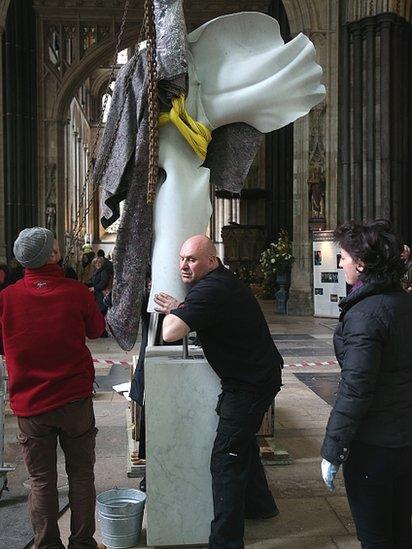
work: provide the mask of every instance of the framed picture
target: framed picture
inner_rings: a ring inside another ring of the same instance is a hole
[[[324,283],[338,283],[338,273],[336,272],[322,272],[321,275],[321,282]]]
[[[318,250],[314,251],[314,264],[315,266],[319,266],[322,265],[322,252],[321,250]]]

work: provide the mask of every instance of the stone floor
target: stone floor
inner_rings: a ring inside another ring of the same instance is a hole
[[[328,493],[320,476],[320,462],[319,451],[330,408],[326,400],[332,401],[334,392],[333,375],[339,369],[333,361],[332,334],[336,320],[307,317],[276,316],[273,311],[273,302],[263,302],[262,306],[277,345],[285,358],[284,386],[276,400],[276,437],[271,442],[287,450],[293,462],[288,465],[274,465],[266,467],[268,480],[281,512],[277,518],[261,521],[246,521],[246,548],[251,549],[327,549],[331,548],[352,549],[360,546],[356,539],[340,473],[334,494]],[[126,478],[126,418],[127,400],[103,386],[95,398],[95,410],[98,429],[96,470],[96,488],[98,493],[114,487],[137,487],[139,479]],[[7,459],[17,464],[17,470],[9,476],[9,492],[5,492],[0,502],[0,549],[22,549],[30,546],[31,535],[26,515],[27,477],[15,440],[17,422],[9,413],[6,417],[6,443]],[[109,373],[113,362],[122,364],[125,380],[130,375],[128,363],[135,352],[123,353],[110,337],[89,343],[96,362],[97,376],[104,376]],[[59,461],[61,507],[67,503],[67,489],[61,455]],[[70,511],[64,511],[59,521],[63,541],[66,545],[69,531]],[[138,547],[146,547],[144,526]],[[328,374],[328,383],[321,389],[322,374]],[[100,541],[99,521],[95,538]],[[309,374],[301,379],[296,376],[302,373]]]

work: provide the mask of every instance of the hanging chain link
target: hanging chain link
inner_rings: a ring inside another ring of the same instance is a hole
[[[146,0],[144,14],[144,23],[141,27],[137,44],[141,43],[145,35],[148,43],[147,51],[149,86],[149,169],[148,192],[148,203],[153,203],[157,181],[158,149],[158,114],[157,91],[157,65],[156,61],[154,13],[152,0]],[[87,205],[83,210],[82,206],[86,197],[90,176],[94,168],[93,163],[103,124],[103,117],[105,112],[110,91],[110,87],[117,64],[117,59],[125,27],[130,0],[125,0],[124,9],[111,70],[98,124],[87,171],[85,175],[74,226],[71,234],[64,261],[65,266],[77,242],[81,237],[90,210],[95,202],[95,198],[99,189],[99,181],[95,180],[93,184],[92,192]],[[106,170],[117,135],[131,82],[138,60],[139,52],[135,53],[133,62],[130,66],[125,81],[125,100],[122,105],[100,171],[102,175]],[[149,188],[153,189],[150,193]]]
[[[371,16],[373,15],[374,5],[374,0],[370,0],[369,5],[369,15]]]
[[[107,104],[108,99],[111,91],[110,85],[114,77],[114,73],[117,66],[117,59],[124,32],[130,1],[131,0],[125,0],[124,8],[112,64],[109,76],[106,90],[92,148],[87,170],[85,175],[79,200],[79,206],[76,213],[75,222],[71,234],[64,261],[64,265],[66,265],[70,255],[77,241],[81,236],[84,228],[86,224],[87,216],[94,202],[96,194],[98,190],[98,185],[94,184],[90,198],[85,208],[84,203],[86,199],[90,177],[93,171],[93,164],[103,124],[103,119]],[[115,133],[117,134],[118,122]],[[115,134],[113,140],[115,139]]]
[[[147,42],[147,62],[148,84],[148,112],[149,146],[148,175],[147,196],[147,204],[153,204],[156,192],[156,188],[158,180],[158,159],[159,145],[158,128],[159,112],[157,86],[156,36],[154,16],[153,0],[145,0],[145,6],[144,10],[145,14],[144,23],[145,34]]]

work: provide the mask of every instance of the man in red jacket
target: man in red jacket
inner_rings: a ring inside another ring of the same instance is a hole
[[[69,549],[82,549],[98,547],[93,537],[95,530],[95,492],[94,483],[95,439],[96,431],[92,400],[94,373],[93,360],[85,342],[86,338],[98,338],[105,329],[105,321],[87,287],[75,280],[65,278],[63,270],[57,263],[60,259],[58,244],[51,231],[40,226],[22,230],[14,244],[15,257],[25,269],[24,278],[0,292],[0,353],[5,355],[9,379],[10,404],[20,427],[19,440],[22,446],[24,459],[31,478],[31,492],[29,496],[29,512],[35,535],[35,549],[63,549],[57,522],[59,509],[58,504],[56,459],[57,438],[64,452],[69,484],[69,497],[71,512],[71,535],[69,541]]]

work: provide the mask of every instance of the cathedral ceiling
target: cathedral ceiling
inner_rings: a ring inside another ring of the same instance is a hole
[[[36,12],[44,16],[59,17],[65,18],[75,15],[95,19],[113,17],[119,17],[123,10],[124,4],[124,0],[34,0],[33,2]],[[217,0],[213,1],[201,0],[185,0],[184,5],[187,20],[198,23],[209,20],[219,15],[245,10],[246,11],[260,11],[264,12],[268,10],[269,0]],[[143,0],[130,0],[128,20],[141,20],[143,11]]]
[[[33,0],[33,5],[38,13],[55,18],[85,17],[93,19],[102,18],[120,17],[124,4],[124,0]],[[270,0],[185,0],[185,9],[188,21],[196,25],[202,22],[221,14],[244,10],[250,11],[255,10],[265,12]],[[354,21],[377,13],[392,12],[396,13],[412,23],[412,0],[325,0],[331,4],[335,2],[346,2],[346,21]],[[283,0],[292,27],[297,30],[307,28],[309,22],[316,20],[318,14],[322,18],[324,0]],[[143,0],[130,0],[130,9],[128,19],[137,21],[141,20]],[[5,19],[10,0],[0,0],[0,26],[4,26]]]

